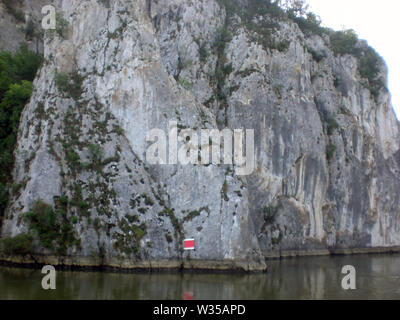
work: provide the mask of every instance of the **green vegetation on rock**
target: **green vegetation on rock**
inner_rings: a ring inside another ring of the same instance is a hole
[[[8,200],[8,188],[11,183],[11,173],[14,162],[13,152],[16,144],[20,118],[21,113],[24,107],[29,100],[33,89],[32,82],[42,61],[42,57],[28,50],[26,45],[22,45],[19,51],[14,54],[7,52],[0,52],[0,218],[3,214]]]
[[[328,161],[330,161],[333,157],[337,148],[336,145],[331,143],[331,144],[328,145],[326,149],[326,153]]]
[[[272,36],[275,30],[280,28],[278,22],[285,21],[292,21],[296,23],[306,37],[314,35],[327,35],[330,39],[331,48],[336,55],[341,55],[350,54],[357,58],[360,76],[364,79],[362,84],[370,91],[376,100],[382,90],[387,90],[386,85],[380,76],[380,67],[381,59],[374,49],[366,45],[361,45],[357,35],[353,30],[336,31],[321,26],[321,19],[313,13],[308,11],[308,7],[305,1],[301,0],[292,2],[265,0],[249,0],[245,10],[239,5],[237,0],[218,0],[219,4],[225,7],[228,20],[235,15],[239,16],[243,24],[249,32],[253,32],[253,36],[258,35],[252,40],[261,44],[266,49],[276,49],[282,52],[286,51],[290,44],[285,40],[278,42]],[[309,48],[306,49],[312,54],[314,61],[320,62],[325,56]],[[220,48],[222,48],[222,43],[219,39]]]
[[[75,71],[70,74],[59,72],[56,73],[55,78],[56,85],[59,90],[75,100],[78,100],[82,93],[82,85],[83,79],[79,74],[79,73]]]
[[[30,254],[32,251],[32,241],[33,239],[31,235],[24,233],[18,235],[14,237],[7,237],[1,240],[2,248],[2,252],[7,255],[9,256],[16,255],[20,255],[24,256]]]
[[[328,135],[332,135],[334,131],[335,130],[339,128],[339,124],[338,124],[334,115],[330,115],[327,121]]]
[[[271,225],[275,222],[276,218],[278,212],[281,207],[280,203],[278,206],[275,206],[271,205],[263,207],[262,211],[264,220],[266,225]]]
[[[63,202],[59,201],[59,205],[61,206],[60,210],[56,210],[48,204],[38,199],[33,205],[30,211],[24,215],[24,219],[28,224],[32,237],[36,238],[37,237],[41,246],[54,252],[60,255],[65,255],[68,248],[74,245],[79,245],[80,241],[74,237],[72,223],[77,222],[72,216],[71,223],[68,219],[66,213],[66,207],[64,200]]]
[[[23,5],[22,4],[22,0],[2,0],[2,1],[6,8],[7,12],[11,14],[18,22],[25,22],[25,13],[21,10],[15,7]]]

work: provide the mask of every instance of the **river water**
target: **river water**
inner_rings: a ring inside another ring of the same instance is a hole
[[[173,273],[141,274],[57,271],[56,284],[56,290],[43,290],[41,286],[42,277],[41,270],[17,268],[0,267],[0,299],[122,299],[126,300],[157,299],[193,299],[197,300],[208,299],[226,300],[307,299],[400,299],[400,255],[359,255],[355,256],[313,257],[289,259],[278,261],[268,261],[269,271],[264,274],[233,274]],[[356,270],[356,290],[346,291],[342,289],[341,283],[344,276],[341,272],[344,265],[353,265]]]

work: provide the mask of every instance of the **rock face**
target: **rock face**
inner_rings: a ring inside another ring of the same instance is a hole
[[[26,42],[30,50],[42,53],[43,49],[42,31],[39,28],[42,16],[41,11],[43,6],[51,4],[54,5],[61,3],[59,0],[5,0],[0,3],[0,51],[8,51],[13,52],[17,51],[22,43]]]
[[[22,217],[40,200],[60,211],[65,208],[63,221],[69,225],[76,240],[70,243],[63,255],[43,246],[37,239],[34,243],[34,255],[37,260],[68,264],[105,265],[127,268],[191,268],[265,270],[265,257],[390,249],[400,246],[400,177],[399,126],[391,106],[389,93],[382,91],[376,99],[363,84],[355,56],[333,54],[328,37],[315,35],[306,37],[293,21],[281,21],[273,34],[274,40],[287,44],[282,48],[269,48],[259,42],[237,16],[227,17],[225,8],[216,0],[92,1],[60,1],[58,10],[63,11],[68,24],[65,38],[55,32],[44,35],[44,64],[37,76],[33,95],[22,116],[14,172],[15,183],[22,187],[14,193],[2,225],[2,237],[14,236],[29,231],[29,223]],[[146,159],[146,134],[155,127],[168,132],[170,121],[178,121],[177,131],[185,128],[254,129],[256,168],[250,176],[238,176],[230,165],[150,165]],[[63,90],[56,80],[56,74],[69,74],[72,82]],[[183,251],[183,238],[195,238],[196,251]],[[218,47],[221,30],[227,30],[230,36]],[[312,52],[322,54],[324,59],[314,59]],[[387,73],[382,62],[382,77]]]

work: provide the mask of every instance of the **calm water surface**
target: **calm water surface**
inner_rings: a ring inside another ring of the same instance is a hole
[[[127,299],[131,300],[144,299],[182,299],[186,298],[203,299],[254,300],[277,299],[392,299],[400,300],[400,255],[364,255],[360,256],[346,256],[302,258],[268,262],[269,272],[265,274],[195,274],[191,273],[147,274],[129,274],[86,272],[57,272],[57,289],[52,291],[46,291],[41,288],[41,281],[43,276],[39,270],[0,267],[0,299]],[[357,271],[357,290],[351,291],[344,291],[341,287],[342,274],[340,269],[346,265],[353,265]]]

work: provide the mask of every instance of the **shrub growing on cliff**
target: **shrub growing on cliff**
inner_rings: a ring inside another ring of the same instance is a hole
[[[223,55],[227,43],[231,41],[232,37],[225,25],[217,30],[217,35],[213,44],[213,48],[218,55]]]
[[[379,66],[380,59],[378,55],[375,51],[375,50],[371,48],[366,48],[362,53],[359,59],[359,71],[361,76],[368,79],[375,79],[378,75],[380,71]]]
[[[385,84],[379,77],[380,68],[379,65],[381,59],[374,49],[370,47],[357,47],[358,38],[353,30],[349,30],[345,31],[341,31],[332,33],[330,38],[331,40],[331,46],[335,54],[350,54],[354,56],[358,59],[358,68],[361,77],[367,80],[363,85],[368,88],[375,99],[379,96],[380,91],[385,88]]]
[[[332,135],[334,131],[334,130],[339,128],[339,125],[336,120],[334,115],[330,115],[328,118],[327,123],[328,135]]]
[[[321,27],[321,21],[318,16],[312,13],[308,13],[305,17],[301,16],[297,16],[290,12],[288,14],[289,19],[293,20],[299,27],[306,36],[309,36],[315,34],[322,36],[321,35],[328,32],[326,28]]]
[[[25,234],[20,234],[14,237],[7,237],[2,240],[2,249],[3,253],[10,256],[11,255],[26,255],[31,253],[32,251],[32,241],[33,239],[31,235],[27,234],[23,233]]]
[[[185,78],[183,78],[179,80],[179,84],[187,90],[190,90],[193,86],[193,84],[188,80]]]
[[[89,150],[90,157],[92,161],[92,163],[97,164],[98,164],[101,162],[104,155],[104,151],[100,145],[96,144],[90,144],[88,148]]]
[[[41,201],[37,201],[34,205],[31,211],[25,214],[25,218],[29,223],[32,230],[36,231],[39,237],[41,245],[49,249],[53,249],[54,245],[53,241],[57,239],[57,231],[59,228],[57,221],[57,216],[52,207],[49,205]]]
[[[25,22],[25,15],[23,11],[19,9],[15,8],[15,4],[22,5],[22,1],[20,0],[3,0],[3,2],[9,14],[11,14],[17,21],[21,22]]]
[[[326,54],[324,53],[319,53],[310,47],[309,46],[305,46],[305,47],[307,50],[312,56],[314,61],[318,62],[317,63],[321,62],[325,57],[326,59]]]
[[[61,205],[65,206],[68,205],[68,198],[64,193],[60,198],[59,200]]]
[[[32,81],[35,77],[37,71],[42,61],[42,57],[34,52],[28,50],[26,44],[23,44],[20,48],[18,52],[13,55],[8,52],[0,52],[0,99],[3,98],[10,85],[15,83],[19,83],[23,80]]]
[[[337,148],[336,145],[335,145],[331,143],[331,144],[327,146],[326,151],[326,155],[329,162],[333,157]]]
[[[0,182],[0,208],[4,209],[7,203],[8,197],[8,191],[4,184]],[[1,214],[0,217],[1,219]]]
[[[268,205],[270,206],[266,206],[262,209],[264,221],[265,221],[266,225],[271,225],[275,222],[277,214],[281,206],[280,205],[278,206]]]
[[[82,85],[83,79],[76,70],[70,74],[68,74],[61,72],[56,72],[55,77],[55,82],[58,89],[62,92],[66,94],[75,100],[78,100],[82,93]]]
[[[335,88],[338,88],[340,86],[341,82],[340,77],[339,79],[336,75],[334,78],[334,84]]]
[[[67,74],[66,73],[58,72],[57,72],[55,76],[55,79],[56,85],[60,91],[65,92],[67,92],[69,84],[69,78]]]
[[[199,45],[199,51],[200,61],[203,63],[205,63],[207,59],[209,54],[206,47],[206,43],[204,42]]]
[[[26,37],[29,39],[33,39],[35,35],[35,25],[34,21],[30,18],[27,23],[25,29],[24,29]]]
[[[357,44],[358,38],[354,30],[345,30],[347,31],[343,31],[333,32],[330,37],[331,44],[332,50],[333,50],[335,54],[351,54],[358,55],[359,53],[359,49],[354,46]]]
[[[55,31],[61,38],[66,38],[68,29],[68,22],[64,17],[63,13],[61,12],[56,12],[56,29],[54,30],[47,30],[45,31],[49,33],[47,34],[53,35]]]
[[[60,215],[52,206],[38,199],[33,205],[31,210],[25,214],[24,218],[27,223],[32,234],[38,237],[40,242],[40,245],[46,248],[56,252],[61,255],[65,254],[68,247],[74,244],[78,244],[79,240],[75,239],[72,226],[64,214]]]
[[[360,74],[360,76],[368,80],[367,87],[375,98],[376,99],[379,95],[379,94],[382,89],[387,89],[383,81],[379,76],[380,70],[379,66],[380,62],[380,57],[373,48],[367,47],[369,48],[364,49],[359,57],[359,61],[358,65]]]
[[[279,42],[277,46],[278,51],[281,52],[285,52],[289,49],[290,43],[288,41],[284,40],[284,41]]]

